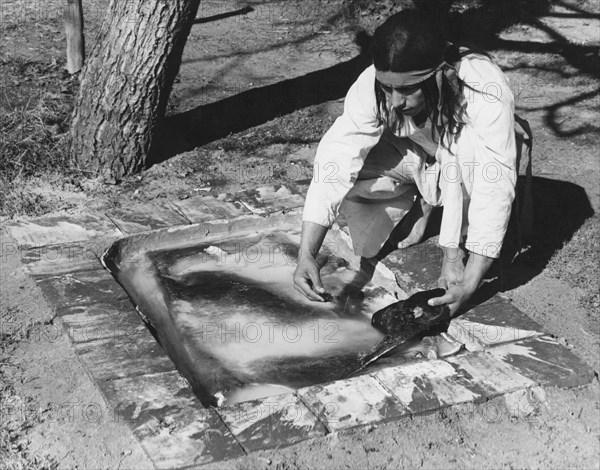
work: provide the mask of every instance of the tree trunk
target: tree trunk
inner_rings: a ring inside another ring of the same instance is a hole
[[[66,0],[64,11],[64,22],[66,34],[67,50],[67,69],[70,74],[76,73],[83,67],[85,52],[83,26],[83,17],[82,0]]]
[[[168,98],[180,65],[182,52],[198,8],[200,0],[111,0],[108,14],[104,21],[95,46],[87,60],[82,72],[80,90],[73,117],[71,133],[71,156],[81,169],[102,175],[107,182],[117,182],[125,175],[129,175],[142,169],[151,151],[156,130],[164,118]]]

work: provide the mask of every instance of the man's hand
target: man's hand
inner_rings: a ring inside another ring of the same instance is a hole
[[[298,258],[298,264],[294,273],[293,280],[295,289],[306,296],[309,300],[319,301],[323,302],[324,300],[319,294],[325,293],[325,289],[323,287],[321,282],[318,264],[313,256],[309,255],[304,255]]]
[[[316,260],[316,256],[320,249],[328,228],[324,226],[311,222],[304,221],[302,227],[302,231],[300,247],[298,257],[298,264],[293,276],[294,288],[311,300],[324,302],[324,299],[318,294],[324,294],[325,290],[322,285],[319,272],[320,268]]]
[[[446,292],[442,297],[438,297],[430,300],[428,303],[432,306],[447,304],[450,310],[450,315],[453,316],[458,310],[472,295],[475,291],[477,286],[473,287],[462,283],[456,283],[447,288]]]
[[[464,252],[458,248],[446,248],[442,270],[438,283],[439,287],[446,289],[446,293],[443,296],[431,299],[428,303],[432,306],[447,304],[450,310],[450,314],[454,315],[459,309],[473,295],[487,271],[493,262],[493,258],[471,252],[469,252],[468,259],[465,267],[464,260]]]

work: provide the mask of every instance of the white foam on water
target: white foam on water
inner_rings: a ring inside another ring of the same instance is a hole
[[[267,245],[268,249],[264,249],[262,255],[258,256],[259,250],[249,255],[250,251],[238,253],[228,253],[218,247],[208,247],[203,252],[179,260],[169,268],[168,275],[175,280],[180,280],[191,274],[201,272],[213,272],[217,271],[226,272],[249,279],[252,283],[262,284],[264,288],[277,295],[282,295],[302,305],[317,309],[319,304],[308,299],[293,288],[293,276],[296,266],[295,261],[286,256],[280,248],[276,246]],[[339,294],[343,287],[350,284],[357,272],[350,269],[340,268],[335,273],[322,275],[322,281],[327,292],[333,295]],[[380,295],[369,300],[362,310],[369,318],[373,313],[397,300],[391,293]],[[331,304],[323,308],[332,309]],[[258,243],[252,246],[261,247]]]
[[[296,264],[283,256],[280,249],[275,248],[268,253],[261,254],[257,251],[251,254],[249,250],[236,253],[229,253],[217,247],[208,247],[205,251],[179,260],[169,268],[168,275],[175,280],[181,279],[190,274],[205,272],[228,272],[248,279],[254,283],[266,284],[272,292],[279,291],[293,291],[292,279]]]
[[[225,398],[223,405],[231,405],[237,403],[248,401],[260,398],[263,398],[280,395],[288,393],[292,393],[296,390],[285,386],[276,384],[250,384],[245,386],[223,394]]]
[[[251,363],[265,358],[306,357],[328,356],[345,352],[365,352],[377,345],[384,336],[364,321],[340,318],[325,319],[321,318],[300,322],[278,321],[260,314],[247,306],[241,307],[242,311],[237,310],[222,321],[216,322],[207,321],[205,317],[195,315],[191,306],[178,304],[178,313],[177,318],[179,325],[191,334],[199,348],[209,349],[225,363],[248,367]]]

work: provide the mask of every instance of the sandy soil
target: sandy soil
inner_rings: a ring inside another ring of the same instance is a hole
[[[554,468],[600,468],[600,424],[599,385],[597,379],[591,386],[571,390],[549,389],[530,396],[512,396],[482,405],[447,410],[437,414],[332,435],[279,450],[258,452],[244,458],[208,466],[212,468]],[[46,456],[62,468],[147,468],[152,466],[125,424],[114,419],[75,354],[35,283],[25,275],[18,257],[7,256],[1,262],[3,349],[7,360],[0,363],[2,384],[15,392],[17,407],[0,410],[2,423],[22,424],[25,428],[14,444],[40,461]],[[180,75],[168,111],[172,115],[261,87],[329,67],[353,57],[359,49],[353,43],[353,30],[338,16],[340,2],[294,2],[266,4],[255,0],[252,13],[196,24],[187,46]],[[598,148],[597,76],[578,61],[577,50],[569,55],[563,49],[524,51],[506,45],[522,41],[548,43],[562,37],[571,45],[598,46],[598,18],[571,19],[557,13],[575,14],[579,8],[598,15],[593,2],[572,2],[553,7],[548,17],[532,24],[519,23],[501,31],[503,45],[491,53],[507,72],[516,91],[518,112],[529,120],[536,135],[535,174],[553,180],[570,182],[582,188],[583,199],[596,213],[600,207]],[[304,108],[204,145],[175,156],[112,188],[92,180],[76,186],[40,179],[29,188],[52,201],[53,211],[95,210],[142,200],[162,200],[248,188],[279,182],[292,186],[310,177],[310,164],[319,138],[342,108],[340,99]],[[541,256],[525,257],[513,272],[506,291],[521,310],[543,325],[598,371],[600,367],[598,305],[582,303],[583,290],[573,284],[570,273],[579,273],[578,258],[568,257],[570,246],[579,243],[573,233],[597,230],[596,215],[589,222],[576,224],[567,236],[548,236],[548,247]],[[44,62],[61,61],[64,46],[57,4],[50,2],[44,19],[27,34],[17,28],[1,32],[12,41],[11,55]],[[204,1],[198,18],[207,18],[242,8],[248,3]],[[92,32],[107,1],[96,1],[90,11]],[[532,404],[527,415],[510,412],[519,399]],[[36,92],[35,84],[24,83],[11,99]],[[551,225],[565,225],[564,213],[556,213]],[[549,254],[554,248],[561,249],[548,263]]]

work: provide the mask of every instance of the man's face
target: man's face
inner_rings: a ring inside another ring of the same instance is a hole
[[[407,116],[415,116],[421,112],[425,107],[425,101],[424,96],[419,84],[407,84],[405,75],[401,73],[389,72],[384,72],[376,71],[376,78],[384,92],[389,103],[390,102],[397,113]]]

